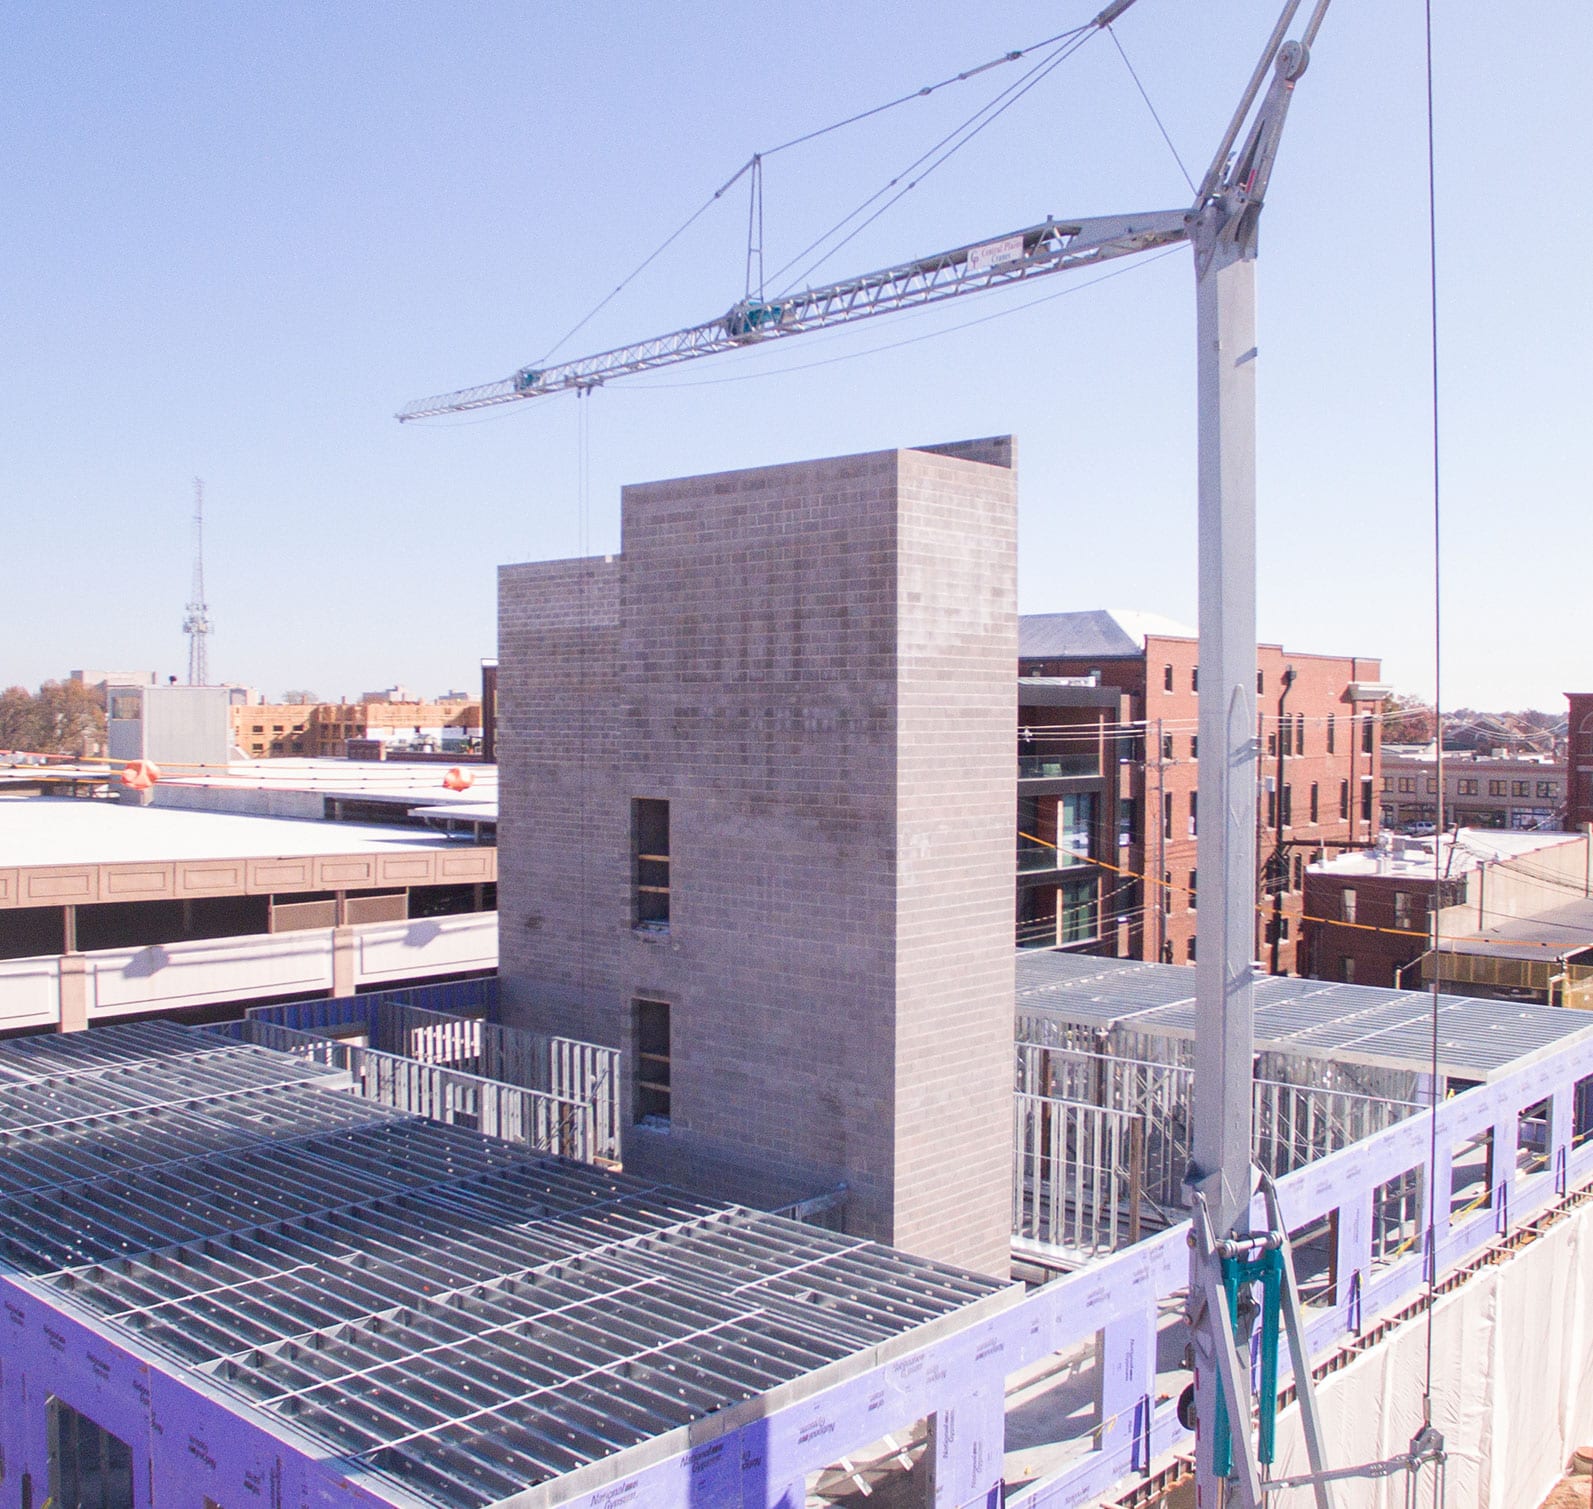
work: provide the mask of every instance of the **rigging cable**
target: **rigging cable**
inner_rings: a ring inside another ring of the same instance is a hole
[[[1177,165],[1192,195],[1198,195],[1198,190],[1171,137],[1117,36],[1114,28],[1109,25],[1105,28]]]
[[[1020,60],[1029,54],[1091,31],[1093,22],[1016,49],[951,76],[753,154],[644,259],[544,353],[533,365],[543,365],[678,239],[762,159],[806,143],[898,107],[929,96],[946,87],[972,79],[992,69]]]
[[[779,268],[773,276],[782,276],[897,186],[905,175],[917,171],[926,161],[930,164],[809,265],[781,290],[783,294],[793,291],[798,284],[807,281],[816,270],[947,161],[1079,49],[1094,33],[1094,28],[1084,28],[1068,40],[893,176],[890,180]]]
[[[1441,836],[1446,830],[1442,707],[1443,703],[1439,351],[1432,0],[1424,0],[1428,243],[1428,264],[1433,582],[1434,717],[1436,728],[1436,832]],[[1428,1197],[1422,1430],[1416,1441],[1433,1435],[1434,1312],[1437,1294],[1436,1211],[1437,1193],[1433,1172],[1437,1168],[1439,1019],[1442,968],[1434,967],[1430,1001],[1430,1111],[1427,1191]],[[1432,913],[1432,940],[1436,966],[1441,938],[1441,900],[1444,877],[1441,842],[1434,842],[1435,903]],[[1434,1502],[1441,1505],[1444,1493],[1444,1465],[1440,1438],[1434,1483]],[[1409,1488],[1410,1500],[1414,1505],[1419,1489],[1418,1467],[1413,1464]]]

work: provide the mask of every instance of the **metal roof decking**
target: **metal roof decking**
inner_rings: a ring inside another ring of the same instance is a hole
[[[588,1165],[537,1155],[462,1128],[403,1115],[314,1082],[324,1071],[171,1024],[140,1025],[0,1045],[0,1235],[3,1259],[123,1336],[131,1333],[195,1380],[310,1433],[324,1453],[402,1483],[413,1496],[462,1509],[502,1499],[845,1361],[913,1348],[925,1325],[1006,1299],[1007,1286],[848,1237],[744,1209],[713,1204]]]
[[[1430,994],[1270,975],[1257,978],[1255,989],[1255,1050],[1426,1074],[1430,1065]],[[1017,1014],[1104,1031],[1115,1029],[1188,1041],[1195,1035],[1194,970],[1185,966],[1102,959],[1047,951],[1019,951],[1017,966]],[[1487,1080],[1593,1033],[1593,1019],[1561,1008],[1444,994],[1439,997],[1439,1053],[1441,1073],[1452,1078]]]

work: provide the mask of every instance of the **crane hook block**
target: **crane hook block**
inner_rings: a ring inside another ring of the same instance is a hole
[[[734,340],[754,339],[779,324],[784,312],[784,306],[777,303],[766,303],[760,300],[748,299],[734,305],[724,318],[723,327],[726,336]]]

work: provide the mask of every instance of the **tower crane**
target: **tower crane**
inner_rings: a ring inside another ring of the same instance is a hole
[[[1195,1360],[1194,1411],[1200,1503],[1258,1509],[1270,1488],[1261,1471],[1271,1457],[1279,1333],[1288,1332],[1311,1472],[1287,1482],[1312,1488],[1318,1509],[1331,1506],[1331,1481],[1368,1470],[1327,1471],[1286,1227],[1275,1193],[1252,1166],[1253,921],[1256,898],[1255,268],[1259,222],[1289,106],[1330,0],[1315,0],[1301,29],[1291,37],[1303,0],[1286,0],[1192,202],[1182,209],[1043,223],[871,273],[769,300],[748,293],[721,317],[580,359],[523,368],[499,381],[410,404],[397,417],[404,422],[558,393],[790,336],[931,304],[1185,242],[1193,249],[1197,313],[1199,664],[1199,775],[1203,815],[1196,841],[1202,900],[1198,913],[1193,1157],[1187,1177],[1192,1207],[1189,1317]],[[1250,1343],[1258,1314],[1250,1295],[1258,1284],[1263,1294],[1259,1448],[1251,1433]],[[1105,29],[1135,2],[1115,0],[1089,24]],[[1416,1442],[1410,1455],[1381,1466],[1419,1467]]]

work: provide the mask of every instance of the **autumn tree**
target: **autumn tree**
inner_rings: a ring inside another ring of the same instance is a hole
[[[43,682],[35,694],[17,685],[0,694],[0,747],[32,753],[80,755],[103,752],[106,722],[103,692],[75,680]]]
[[[1387,744],[1428,744],[1436,738],[1437,722],[1432,705],[1413,695],[1396,693],[1385,699],[1382,708],[1382,741]]]

